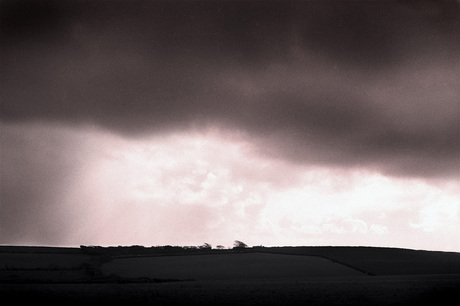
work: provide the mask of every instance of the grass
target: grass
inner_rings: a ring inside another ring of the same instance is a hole
[[[349,266],[373,275],[407,275],[430,274],[443,274],[460,273],[460,253],[416,250],[392,248],[358,247],[281,247],[279,248],[261,248],[260,251],[265,252],[282,254],[311,255],[321,256]]]
[[[7,247],[0,247],[0,294],[4,299],[11,298],[18,303],[43,301],[53,305],[99,305],[103,304],[122,305],[205,305],[209,304],[230,305],[368,305],[405,305],[425,303],[445,304],[460,299],[460,253],[421,251],[387,248],[343,247],[301,247],[255,248],[235,250],[193,250],[174,253],[175,249],[168,248],[164,251],[136,248],[119,250],[99,248],[93,255],[86,253],[80,249]]]
[[[430,278],[421,278],[417,276],[392,276],[358,277],[354,279],[342,280],[333,279],[311,280],[289,280],[284,279],[243,281],[239,280],[184,282],[141,284],[27,284],[21,285],[7,284],[0,287],[0,295],[5,299],[19,303],[44,301],[49,305],[189,305],[417,305],[424,303],[435,305],[447,305],[460,298],[459,285],[459,278],[438,275]]]
[[[290,278],[340,276],[359,276],[363,274],[359,271],[317,256],[294,256],[279,254],[255,253],[237,253],[235,254],[216,254],[188,256],[164,256],[129,258],[120,258],[104,265],[103,270],[105,274],[115,274],[125,277],[139,277],[143,276],[164,278],[169,277],[177,279],[212,280],[274,278]]]

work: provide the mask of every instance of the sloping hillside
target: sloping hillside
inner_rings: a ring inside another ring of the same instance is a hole
[[[455,274],[460,273],[460,253],[416,250],[393,248],[361,247],[276,247],[274,248],[260,248],[256,251],[281,254],[304,255],[312,255],[321,256],[347,265],[372,275],[410,275],[433,274]]]
[[[357,270],[322,257],[316,256],[292,255],[261,253],[244,252],[240,253],[233,253],[198,255],[160,256],[118,258],[104,265],[102,270],[105,275],[115,274],[119,276],[132,278],[143,277],[166,279],[221,280],[238,279],[242,280],[265,279],[288,279],[334,277],[364,276],[364,274]]]

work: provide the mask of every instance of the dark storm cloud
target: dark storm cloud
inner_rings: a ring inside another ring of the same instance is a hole
[[[297,162],[309,162],[347,166],[357,165],[372,166],[386,173],[402,175],[458,175],[458,94],[456,90],[459,44],[459,6],[457,1],[381,1],[236,2],[38,1],[2,1],[2,93],[1,116],[6,121],[51,120],[62,122],[92,122],[130,136],[147,133],[216,125],[243,130],[259,144],[262,153],[286,157]],[[403,79],[397,93],[386,92],[379,82],[403,73],[406,68],[416,72]],[[434,62],[436,74],[423,68]],[[383,89],[378,93],[366,94],[370,87]],[[427,86],[421,88],[411,78]]]

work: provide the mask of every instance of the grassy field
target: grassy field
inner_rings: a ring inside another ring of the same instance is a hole
[[[67,269],[75,267],[89,261],[90,257],[84,254],[74,254],[46,253],[0,253],[0,262],[1,266],[0,269]]]
[[[321,256],[355,268],[372,275],[407,275],[430,274],[445,274],[460,273],[460,253],[450,252],[443,252],[416,250],[392,248],[354,247],[281,247],[279,248],[261,248],[257,251],[264,252],[282,254],[309,255]]]
[[[319,280],[302,280],[280,279],[243,281],[245,280],[178,282],[143,284],[32,284],[7,284],[0,286],[0,294],[4,299],[9,298],[18,303],[43,301],[48,304],[59,305],[214,305],[419,305],[423,303],[430,305],[451,305],[460,299],[459,276],[438,275],[429,277],[411,276],[392,276],[356,277],[348,279],[327,278]]]
[[[202,250],[173,253],[174,249],[168,248],[163,252],[156,249],[149,255],[150,250],[138,248],[126,250],[100,248],[87,250],[83,249],[0,247],[0,295],[5,299],[10,298],[17,302],[43,302],[54,305],[106,305],[236,305],[414,305],[422,303],[447,304],[460,300],[460,253],[433,252],[386,248],[336,247],[302,247],[252,248],[236,250]]]
[[[288,278],[357,276],[361,277],[362,273],[354,269],[318,256],[307,256],[259,253],[238,253],[234,254],[222,254],[171,256],[142,257],[120,258],[104,265],[103,270],[105,274],[115,274],[125,277],[149,277],[202,280],[260,279],[269,278]]]

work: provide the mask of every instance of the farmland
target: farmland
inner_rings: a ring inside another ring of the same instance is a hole
[[[431,301],[441,302],[460,297],[460,253],[433,252],[386,248],[336,247],[304,247],[250,248],[238,250],[196,250],[127,248],[104,248],[86,249],[0,247],[0,295],[19,301],[46,301],[53,304],[89,304],[174,305],[180,304],[263,305],[295,305],[299,304],[330,305],[403,305]]]
[[[123,258],[117,259],[104,266],[104,273],[112,273],[126,277],[150,277],[203,280],[236,280],[240,279],[247,280],[253,279],[296,278],[338,276],[359,276],[363,274],[356,270],[320,257],[312,256],[286,255],[262,253],[237,253],[235,254],[212,254],[206,255],[157,257]]]

